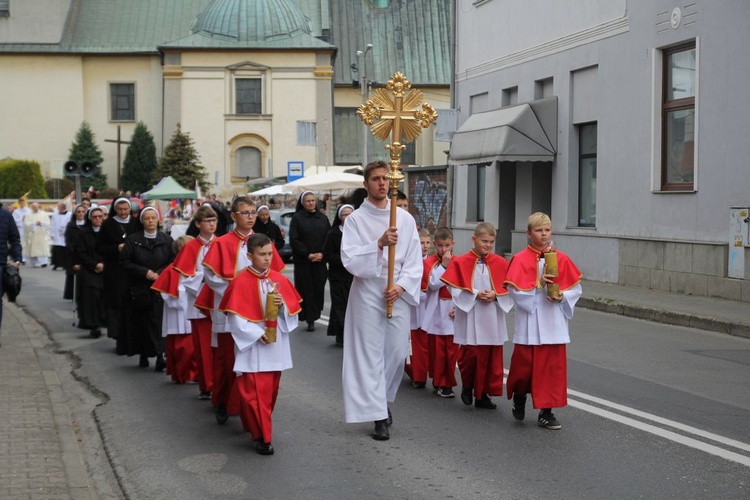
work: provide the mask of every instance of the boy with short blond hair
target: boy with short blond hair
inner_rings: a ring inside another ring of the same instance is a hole
[[[531,394],[534,408],[539,409],[538,426],[557,431],[561,426],[551,410],[567,405],[567,381],[566,346],[570,341],[567,321],[572,319],[575,305],[582,292],[580,284],[581,274],[571,259],[563,253],[553,248],[551,238],[552,234],[551,221],[548,215],[538,212],[528,217],[527,234],[530,242],[527,248],[516,254],[511,261],[505,283],[517,307],[515,315],[514,349],[507,381],[507,398],[513,398],[513,416],[520,421],[524,419],[527,394]],[[557,276],[547,273],[544,254],[548,252],[556,252],[558,272]],[[559,285],[559,293],[548,294],[546,287],[553,283]]]
[[[490,397],[502,395],[503,377],[503,343],[508,340],[505,314],[514,306],[503,286],[508,265],[504,258],[492,252],[496,235],[495,227],[483,221],[476,226],[472,239],[474,247],[471,251],[453,260],[441,278],[450,288],[455,306],[454,341],[461,345],[458,363],[463,385],[461,399],[464,404],[483,409],[495,409],[497,406]]]
[[[420,389],[425,388],[428,375],[429,360],[428,355],[428,338],[427,334],[421,327],[423,321],[425,308],[425,292],[423,291],[420,296],[419,304],[415,306],[410,305],[410,314],[411,354],[404,368],[406,373],[412,380],[413,387]],[[423,260],[427,258],[432,243],[430,233],[425,227],[418,231],[422,255]]]
[[[422,282],[422,290],[425,294],[425,307],[422,328],[427,334],[429,367],[438,396],[445,398],[454,398],[453,389],[456,385],[455,370],[458,353],[458,347],[454,342],[453,305],[451,294],[446,284],[441,279],[453,258],[452,250],[454,242],[451,230],[446,227],[441,227],[435,232],[434,241],[436,253],[425,260]]]

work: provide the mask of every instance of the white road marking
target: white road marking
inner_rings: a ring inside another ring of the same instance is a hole
[[[691,437],[622,415],[624,413],[690,434],[750,453],[750,444],[745,443],[664,418],[600,398],[569,389],[568,394],[573,397],[589,401],[622,413],[617,413],[573,399],[569,399],[568,404],[573,407],[658,436],[669,440],[728,460],[745,466],[750,467],[750,457],[745,455],[722,448]],[[508,369],[504,370],[507,380]]]

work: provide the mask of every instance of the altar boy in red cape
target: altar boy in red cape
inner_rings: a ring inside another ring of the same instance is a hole
[[[234,369],[236,376],[235,385],[240,395],[240,414],[244,430],[250,433],[256,442],[256,452],[262,455],[274,454],[272,443],[272,414],[278,394],[281,371],[292,368],[289,335],[298,325],[297,315],[301,310],[301,298],[290,281],[281,274],[270,269],[274,246],[272,241],[265,234],[254,234],[247,241],[247,252],[252,264],[237,275],[228,286],[219,307],[219,311],[226,313],[228,326],[236,346]],[[267,294],[272,291],[278,292],[272,299],[278,308],[278,318],[274,321],[266,319]],[[277,329],[275,341],[268,331],[269,327]]]
[[[458,364],[462,380],[461,401],[468,406],[474,403],[476,408],[494,409],[498,406],[491,400],[491,396],[502,396],[503,374],[503,344],[508,340],[505,314],[512,308],[513,304],[503,286],[508,264],[504,258],[492,252],[496,236],[495,228],[490,223],[482,222],[476,226],[472,240],[474,247],[470,252],[454,259],[449,265],[441,279],[445,284],[449,285],[455,306],[454,342],[461,345]]]
[[[567,406],[567,379],[566,346],[570,341],[567,321],[572,319],[575,305],[582,293],[580,284],[581,274],[570,258],[557,250],[558,276],[554,277],[546,272],[544,253],[553,250],[551,244],[551,221],[548,215],[538,212],[528,217],[527,234],[531,244],[512,258],[508,271],[505,284],[513,299],[516,306],[515,318],[514,347],[507,383],[507,398],[513,398],[513,416],[520,421],[524,419],[527,394],[531,394],[534,408],[539,410],[538,425],[548,429],[559,430],[561,426],[551,409]],[[551,283],[559,284],[560,293],[552,297],[548,297],[546,285]]]
[[[257,217],[256,203],[249,198],[242,196],[233,200],[231,208],[231,216],[235,224],[234,230],[218,238],[208,251],[203,261],[204,271],[204,280],[214,293],[214,308],[217,309],[229,284],[238,273],[250,265],[246,244],[248,239],[253,233],[252,228]],[[216,409],[216,419],[219,424],[225,424],[228,418],[227,406],[229,402],[234,380],[234,344],[224,315],[217,314],[213,316],[212,334],[216,338],[211,340],[215,349],[213,363],[214,368],[212,402]],[[286,267],[274,246],[270,269],[279,272]],[[198,297],[198,303],[205,308]]]
[[[187,294],[188,302],[187,317],[191,324],[191,334],[197,366],[199,390],[199,399],[210,399],[213,388],[213,353],[211,345],[212,329],[211,311],[214,307],[214,298],[210,288],[204,284],[204,268],[202,264],[204,258],[211,246],[216,240],[217,215],[210,205],[203,205],[196,210],[191,224],[195,224],[199,232],[195,239],[189,241],[177,255],[172,265],[174,269],[180,273],[180,285],[184,287]],[[202,311],[197,298],[201,291],[206,299],[204,306],[206,310]]]

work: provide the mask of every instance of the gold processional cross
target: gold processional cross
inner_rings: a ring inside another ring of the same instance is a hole
[[[423,102],[423,92],[412,88],[411,84],[401,72],[397,72],[387,83],[385,89],[379,88],[374,91],[372,98],[358,108],[356,114],[371,130],[373,134],[385,142],[390,134],[391,142],[384,147],[390,151],[389,171],[386,176],[390,184],[391,203],[390,210],[390,227],[396,227],[396,203],[399,184],[404,178],[401,168],[401,153],[407,147],[402,143],[414,141],[421,133],[423,128],[429,127],[438,118],[438,113],[429,103]],[[395,245],[390,245],[388,251],[389,263],[387,288],[392,288],[394,280]],[[392,317],[393,304],[388,304],[386,313],[388,318]]]

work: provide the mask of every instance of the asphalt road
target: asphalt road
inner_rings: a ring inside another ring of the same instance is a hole
[[[112,339],[89,340],[85,332],[72,327],[72,306],[62,299],[63,272],[23,268],[24,290],[17,303],[50,330],[61,351],[72,354],[77,364],[76,377],[98,395],[102,403],[91,412],[93,424],[83,422],[91,471],[101,481],[116,481],[127,499],[396,499],[489,498],[496,499],[579,498],[750,499],[750,340],[686,328],[669,326],[579,309],[571,325],[573,342],[569,347],[569,407],[555,411],[564,428],[558,432],[539,428],[529,403],[525,422],[514,421],[508,400],[497,398],[499,410],[491,411],[464,406],[459,399],[441,399],[426,389],[413,389],[406,377],[393,408],[394,420],[390,441],[378,442],[370,439],[371,424],[344,424],[340,380],[342,350],[334,346],[322,323],[312,334],[299,329],[291,340],[294,369],[284,372],[274,418],[274,457],[259,457],[236,416],[223,426],[216,425],[209,402],[197,400],[198,386],[172,384],[165,375],[137,367],[137,358],[116,357]],[[513,347],[506,343],[506,367]],[[82,420],[90,409],[78,408]]]

